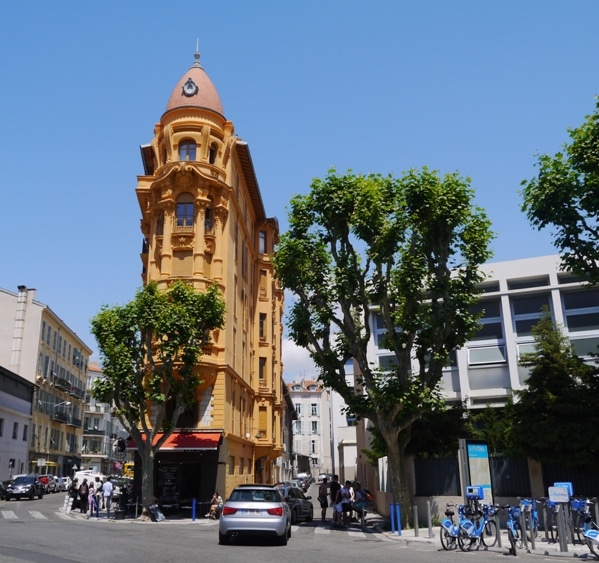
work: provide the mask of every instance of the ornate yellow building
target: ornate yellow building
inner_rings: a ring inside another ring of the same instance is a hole
[[[198,368],[203,382],[199,390],[195,410],[182,414],[176,431],[157,455],[157,493],[164,495],[176,492],[182,499],[191,496],[207,501],[216,488],[224,497],[238,482],[273,482],[277,477],[275,461],[281,454],[283,409],[281,349],[283,293],[273,275],[271,255],[278,236],[278,220],[266,216],[248,145],[234,134],[234,124],[225,118],[219,95],[200,63],[196,52],[194,63],[175,86],[150,144],[141,147],[145,175],[138,177],[137,195],[141,211],[143,282],[156,281],[161,287],[176,279],[187,280],[200,291],[213,282],[218,284],[226,300],[226,323],[224,329],[214,332],[212,345],[207,349]]]

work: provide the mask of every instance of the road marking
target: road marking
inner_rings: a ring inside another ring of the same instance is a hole
[[[17,516],[14,511],[8,510],[5,510],[1,511],[2,514],[5,519],[17,519]]]
[[[314,528],[314,534],[317,534],[330,535],[331,531],[331,529],[329,528],[318,527]]]
[[[38,511],[29,511],[30,515],[37,519],[48,519],[47,517],[40,512]]]
[[[347,534],[352,537],[356,538],[360,538],[364,539],[366,538],[366,534],[364,532],[360,531],[347,530]]]
[[[55,514],[61,518],[67,520],[71,520],[72,518],[70,515],[63,512],[57,512],[53,513]]]

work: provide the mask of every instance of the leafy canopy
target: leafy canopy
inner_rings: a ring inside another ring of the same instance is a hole
[[[523,201],[522,208],[532,225],[538,229],[552,227],[554,244],[560,252],[565,268],[580,275],[587,275],[596,284],[599,280],[599,97],[596,112],[586,117],[586,121],[579,127],[568,131],[572,143],[563,146],[563,151],[551,156],[546,154],[539,156],[537,165],[539,170],[537,178],[523,181]]]
[[[130,432],[141,426],[148,432],[148,417],[151,408],[154,429],[169,429],[174,427],[185,406],[193,404],[199,380],[196,367],[204,346],[210,342],[210,332],[224,325],[224,301],[217,287],[213,284],[202,294],[180,281],[175,281],[164,291],[160,291],[155,283],[150,283],[138,291],[134,300],[123,306],[105,307],[92,319],[92,331],[98,343],[104,376],[95,383],[94,395],[97,399],[108,402],[114,400],[118,413]],[[165,419],[167,402],[172,402],[174,408],[171,418]]]
[[[364,175],[338,174],[332,169],[324,179],[313,180],[309,194],[293,197],[289,214],[289,231],[282,235],[274,260],[276,271],[283,287],[293,292],[295,300],[290,309],[288,328],[291,338],[299,345],[309,350],[324,384],[340,393],[353,413],[372,420],[386,440],[396,440],[400,431],[408,428],[422,413],[442,404],[437,385],[451,350],[462,345],[478,328],[478,316],[469,311],[478,298],[477,284],[484,278],[478,267],[489,258],[490,224],[483,210],[472,205],[473,191],[468,180],[455,173],[441,177],[437,172],[424,168],[407,172],[400,178],[376,174]],[[391,363],[383,369],[369,362],[367,355],[371,335],[370,314],[376,315],[378,326],[386,331],[380,342],[389,352]],[[347,383],[346,362],[353,358],[359,369],[358,390]],[[419,367],[412,372],[412,356],[417,358]]]

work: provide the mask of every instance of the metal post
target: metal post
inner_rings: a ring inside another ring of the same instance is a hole
[[[413,513],[414,529],[415,537],[419,537],[419,529],[418,512],[418,508],[416,504],[414,504],[413,507]]]
[[[395,520],[394,507],[395,507],[394,503],[390,503],[389,507],[390,513],[391,533],[395,533]]]
[[[398,535],[402,536],[401,516],[401,512],[400,503],[396,503],[395,507],[396,511],[397,531]]]
[[[196,519],[196,500],[195,496],[192,500],[192,521],[195,521]]]
[[[499,510],[498,508],[494,516],[496,527],[497,547],[500,548],[502,547],[501,537],[500,520],[499,514]]]
[[[557,510],[557,516],[558,536],[560,547],[560,552],[568,552],[568,545],[566,533],[567,524],[566,523],[566,511],[567,503],[559,503]]]
[[[529,521],[530,536],[531,540],[530,542],[531,544],[531,550],[535,550],[535,532],[534,527],[533,514],[534,504],[531,506],[529,514],[530,514]],[[535,503],[535,499],[533,498],[531,503]]]
[[[520,519],[519,521],[520,525],[521,540],[523,545],[524,550],[528,552],[527,530],[526,526],[525,515],[521,504]]]
[[[428,500],[427,501],[427,515],[428,529],[429,539],[430,539],[434,538],[434,534],[432,524],[432,516],[431,503],[430,499]]]

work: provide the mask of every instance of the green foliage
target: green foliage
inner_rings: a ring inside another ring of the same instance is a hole
[[[586,364],[576,356],[569,341],[560,328],[554,324],[547,309],[541,320],[533,329],[536,346],[535,352],[523,356],[521,363],[531,369],[524,390],[517,392],[518,401],[513,405],[513,422],[510,439],[515,453],[542,461],[559,461],[575,466],[587,467],[596,465],[599,460],[599,436],[597,432],[599,425],[599,377],[597,367]]]
[[[581,275],[589,276],[594,283],[599,283],[599,231],[598,227],[599,201],[599,97],[595,114],[586,116],[586,120],[579,128],[567,130],[572,142],[563,146],[563,152],[559,152],[552,157],[546,154],[539,156],[537,165],[539,170],[538,176],[528,181],[523,181],[523,209],[532,225],[539,230],[549,226],[553,229],[554,244],[562,255],[563,263],[567,269]]]
[[[118,414],[128,430],[142,426],[147,433],[150,406],[155,423],[153,430],[171,429],[186,406],[194,402],[196,389],[200,382],[195,368],[202,353],[202,347],[210,341],[210,331],[224,326],[224,302],[217,286],[212,286],[204,293],[199,293],[183,282],[175,281],[164,291],[159,291],[155,283],[150,283],[138,291],[134,300],[124,306],[104,307],[91,321],[92,331],[98,343],[104,377],[97,380],[93,392],[96,399],[107,402],[115,401]],[[166,402],[171,402],[174,407],[171,418],[166,417]]]
[[[512,452],[512,445],[510,439],[513,423],[513,403],[511,398],[506,405],[500,408],[488,406],[484,409],[476,411],[471,410],[467,413],[469,432],[464,437],[487,442],[490,453],[498,455],[510,455]]]
[[[309,195],[296,195],[291,202],[288,232],[282,235],[274,260],[276,272],[283,287],[296,294],[288,318],[289,335],[298,345],[308,349],[324,384],[340,393],[352,412],[361,417],[370,419],[383,437],[389,453],[408,442],[410,426],[423,414],[443,407],[437,387],[451,350],[462,345],[477,330],[479,316],[470,312],[479,297],[475,286],[484,279],[478,267],[490,258],[490,224],[484,212],[472,204],[474,194],[467,180],[454,173],[441,177],[437,172],[425,168],[406,172],[401,178],[378,175],[337,174],[333,169],[324,179],[313,179]],[[395,363],[392,370],[383,370],[367,362],[367,348],[371,335],[370,317],[373,310],[387,331],[384,343]],[[354,358],[359,374],[356,388],[346,382],[346,361]],[[397,456],[389,454],[392,468],[398,468]],[[414,372],[411,363],[414,356],[420,365]]]

